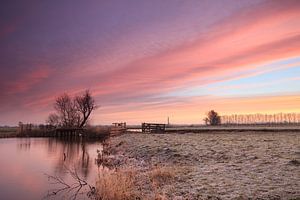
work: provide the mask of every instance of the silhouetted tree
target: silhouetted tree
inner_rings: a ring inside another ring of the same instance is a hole
[[[71,127],[79,127],[79,121],[80,116],[76,108],[76,104],[75,100],[71,98],[68,94],[65,93],[57,98],[55,102],[54,107],[57,113],[60,117],[61,124],[62,126]]]
[[[204,120],[206,124],[214,125],[218,125],[221,124],[221,118],[218,114],[218,113],[213,110],[212,110],[207,113],[207,117]]]
[[[47,123],[54,126],[75,127],[84,127],[87,123],[90,116],[93,110],[97,108],[95,101],[91,94],[87,89],[83,94],[75,96],[74,98],[71,97],[67,94],[66,93],[56,98],[54,106],[56,113],[53,113],[48,116]]]
[[[92,111],[97,108],[94,98],[92,97],[90,92],[87,89],[84,94],[75,98],[75,105],[77,110],[80,114],[80,122],[79,126],[82,127],[86,124],[89,117]]]
[[[52,113],[48,116],[48,120],[47,118],[46,123],[51,124],[49,125],[54,126],[56,127],[60,125],[60,118],[57,114],[53,113]]]

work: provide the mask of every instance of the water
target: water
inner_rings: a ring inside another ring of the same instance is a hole
[[[52,193],[64,188],[62,184],[50,184],[56,181],[48,177],[50,176],[60,178],[68,184],[76,183],[76,180],[70,176],[70,171],[74,172],[75,170],[80,178],[85,180],[91,185],[95,185],[98,173],[104,168],[97,164],[96,160],[98,156],[97,150],[101,152],[102,148],[101,141],[94,142],[70,141],[53,138],[11,138],[7,139],[0,139],[0,199],[24,200],[47,199],[52,199],[73,198],[79,187],[71,191],[61,190],[56,194]],[[84,185],[77,194],[77,199],[88,199],[87,192],[90,188]]]

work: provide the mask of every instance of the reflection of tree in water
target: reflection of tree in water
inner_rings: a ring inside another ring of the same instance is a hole
[[[90,174],[96,173],[96,166],[98,166],[98,173],[104,173],[107,169],[102,166],[102,162],[96,162],[102,160],[102,147],[100,144],[98,147],[99,141],[86,141],[81,138],[76,140],[68,138],[49,138],[43,142],[48,148],[48,155],[55,158],[55,172],[52,174],[47,174],[48,180],[50,184],[49,189],[47,193],[46,198],[51,198],[58,199],[62,196],[63,197],[70,197],[70,199],[76,199],[77,195],[79,195],[78,199],[82,199],[81,195],[88,196],[88,198],[94,198],[95,189],[92,183],[90,177],[89,179]],[[92,149],[96,148],[92,143],[97,143],[97,151]]]
[[[87,177],[91,168],[90,161],[90,156],[88,152],[86,141],[82,139],[78,139],[62,138],[49,138],[48,143],[48,152],[50,155],[54,155],[58,158],[57,159],[56,169],[59,174],[62,175],[65,173],[65,167],[63,166],[72,167],[76,167],[80,173],[81,173],[84,178],[88,178]]]
[[[23,139],[24,138],[20,139],[20,141],[17,145],[17,149],[21,151],[28,151],[30,150],[31,142],[30,138],[25,138]]]
[[[77,199],[77,196],[83,194],[87,195],[89,199],[95,199],[96,190],[94,186],[90,185],[86,180],[80,178],[77,172],[76,168],[72,170],[67,167],[64,168],[66,168],[66,172],[72,179],[73,177],[73,183],[69,183],[57,176],[51,176],[53,175],[44,174],[48,177],[48,181],[49,181],[51,185],[55,185],[57,187],[48,190],[47,195],[45,195],[43,199],[49,199],[54,196],[54,199],[59,199],[57,198],[64,199],[73,199],[73,200]]]
[[[88,176],[89,169],[90,157],[87,150],[86,149],[86,144],[84,141],[81,146],[82,146],[82,149],[81,164],[82,173],[86,179],[87,175]]]

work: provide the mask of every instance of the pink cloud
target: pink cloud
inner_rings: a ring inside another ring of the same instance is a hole
[[[218,22],[210,27],[194,41],[163,51],[159,51],[154,55],[150,55],[131,62],[125,65],[120,64],[111,70],[104,70],[101,63],[97,64],[100,66],[100,72],[89,73],[85,71],[83,63],[78,64],[77,69],[66,72],[69,76],[61,77],[63,82],[70,81],[63,87],[73,90],[82,90],[87,87],[94,91],[95,94],[111,101],[115,98],[137,98],[142,96],[155,95],[168,91],[177,89],[183,86],[190,84],[189,86],[207,84],[209,80],[217,80],[218,77],[227,75],[237,71],[252,69],[254,65],[291,57],[298,56],[300,52],[300,23],[296,20],[300,18],[300,5],[299,1],[268,1],[268,2],[245,8]],[[292,27],[290,23],[296,21]]]
[[[113,71],[99,75],[100,77],[92,87],[102,95],[116,96],[125,95],[133,96],[157,94],[175,89],[190,82],[199,85],[207,83],[206,79],[226,75],[236,71],[248,70],[258,64],[267,63],[276,60],[297,56],[300,54],[300,23],[298,22],[291,27],[290,21],[294,21],[300,18],[300,5],[298,1],[289,1],[284,3],[281,1],[274,1],[245,10],[241,10],[240,13],[233,15],[210,28],[206,34],[200,35],[198,40],[158,54],[154,56],[142,58]]]
[[[207,33],[200,35],[196,41],[176,47],[152,56],[145,57],[110,71],[92,74],[82,72],[81,77],[77,77],[79,82],[72,85],[74,91],[82,90],[88,85],[92,91],[104,101],[101,104],[107,105],[112,103],[132,101],[153,95],[157,95],[177,89],[183,86],[203,85],[218,80],[218,77],[226,77],[234,72],[251,70],[258,64],[267,63],[276,60],[297,56],[300,54],[300,22],[291,27],[289,22],[300,18],[300,12],[298,12],[300,5],[298,1],[290,1],[286,2],[278,1],[272,1],[242,10],[215,24],[208,29]],[[19,90],[26,90],[27,86],[22,84],[17,84]],[[235,73],[237,78],[241,75],[239,73]],[[72,79],[72,76],[66,78]],[[41,104],[47,103],[47,100]]]
[[[206,28],[206,32],[201,32],[196,39],[186,41],[181,38],[176,38],[183,43],[173,46],[135,57],[129,51],[125,56],[121,49],[122,57],[130,57],[130,59],[118,60],[112,56],[113,67],[102,63],[101,58],[97,58],[97,63],[93,63],[88,55],[77,62],[75,58],[72,63],[72,68],[61,69],[60,73],[53,73],[52,82],[45,86],[45,90],[28,96],[22,104],[29,108],[42,108],[51,105],[54,97],[64,92],[68,92],[74,94],[87,88],[91,89],[98,99],[104,110],[108,109],[120,112],[112,108],[121,103],[134,109],[136,105],[145,106],[138,102],[143,100],[146,105],[151,105],[158,109],[155,113],[160,114],[164,108],[155,107],[166,100],[160,97],[156,101],[152,99],[164,93],[185,87],[192,87],[225,80],[244,77],[246,72],[256,69],[256,66],[282,59],[300,56],[300,2],[296,0],[286,1],[267,1],[241,10]],[[45,67],[26,73],[18,80],[7,83],[10,94],[15,94],[28,92],[37,85],[40,84],[52,74],[50,68]],[[178,106],[175,101],[187,101],[180,99],[174,99],[174,101],[167,100],[170,105]],[[108,120],[111,116],[117,117],[117,115],[106,112]],[[129,107],[121,112],[130,113]],[[145,41],[159,45],[155,41]],[[252,72],[253,75],[261,72]],[[187,108],[187,112],[192,110]],[[173,42],[177,44],[181,42]]]
[[[45,66],[32,70],[26,71],[23,72],[21,77],[19,79],[7,83],[7,93],[12,94],[22,93],[26,92],[36,85],[50,76],[51,70],[49,67]]]

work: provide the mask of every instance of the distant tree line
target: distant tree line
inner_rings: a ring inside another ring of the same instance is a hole
[[[300,123],[300,113],[279,113],[275,114],[243,114],[237,115],[239,114],[227,115],[220,116],[221,124],[287,124]]]
[[[46,125],[42,124],[37,124],[27,123],[19,122],[18,125],[19,132],[23,133],[21,132],[23,132],[35,130],[45,130],[49,129],[48,130],[53,128],[54,127],[49,124]]]

